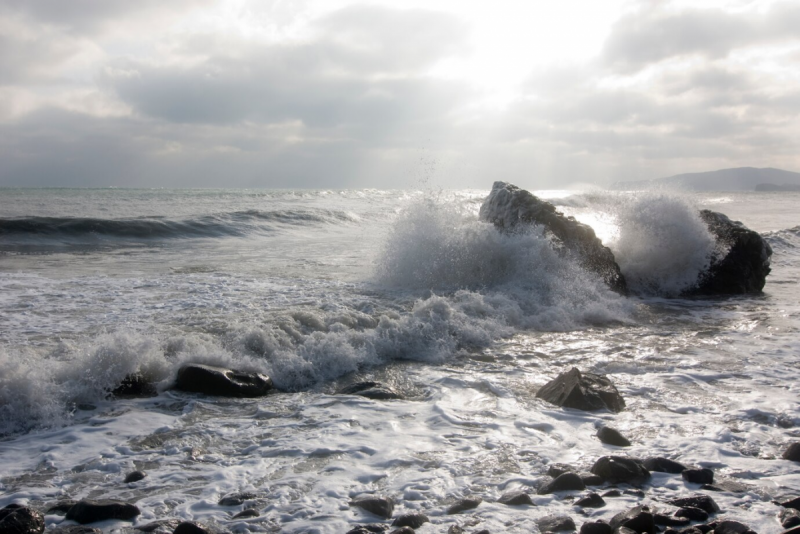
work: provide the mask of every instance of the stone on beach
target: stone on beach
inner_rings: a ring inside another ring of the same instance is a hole
[[[187,364],[180,368],[177,377],[175,387],[179,390],[217,396],[240,397],[240,398],[265,396],[272,388],[272,379],[260,373],[239,371],[202,364]]]
[[[560,374],[537,391],[536,396],[552,404],[559,406],[587,411],[593,411],[607,409],[613,412],[621,412],[625,407],[625,401],[608,378],[604,376],[590,373],[581,373],[578,369],[573,367],[568,371]]]

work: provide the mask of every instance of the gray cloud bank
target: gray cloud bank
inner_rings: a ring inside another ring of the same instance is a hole
[[[594,59],[562,65],[519,65],[531,75],[501,109],[479,106],[485,90],[465,80],[436,76],[436,66],[447,60],[470,60],[470,26],[457,16],[443,12],[351,5],[311,20],[308,33],[291,39],[255,40],[233,33],[193,31],[163,41],[147,33],[151,19],[166,24],[185,12],[207,9],[209,0],[184,0],[178,4],[81,0],[73,3],[13,0],[0,9],[0,111],[0,186],[404,187],[417,185],[421,157],[435,160],[433,180],[446,187],[484,187],[499,178],[539,187],[555,187],[571,181],[600,183],[743,165],[800,168],[798,118],[800,107],[800,35],[800,6],[780,2],[758,13],[646,6],[619,19]]]

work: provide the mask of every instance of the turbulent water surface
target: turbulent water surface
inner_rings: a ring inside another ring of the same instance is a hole
[[[800,193],[727,193],[681,196],[653,193],[539,192],[563,211],[590,225],[613,251],[634,294],[623,298],[556,252],[538,227],[508,236],[477,219],[485,191],[4,190],[0,194],[0,507],[15,501],[40,508],[58,500],[105,497],[135,502],[142,511],[135,525],[166,517],[193,520],[236,532],[341,532],[377,518],[347,505],[352,496],[374,492],[395,499],[395,514],[422,510],[432,519],[419,532],[443,532],[452,524],[495,532],[534,532],[536,519],[553,512],[582,516],[569,500],[550,495],[534,496],[537,507],[509,507],[494,502],[503,492],[534,489],[551,463],[562,462],[586,469],[601,455],[664,456],[705,467],[749,486],[747,492],[714,494],[726,514],[764,533],[780,532],[774,498],[800,492],[798,465],[779,458],[787,443],[800,438],[800,287]],[[703,207],[723,212],[765,235],[775,252],[763,295],[689,300],[675,297],[696,281],[717,247],[696,212]],[[184,362],[208,363],[268,373],[279,391],[259,400],[216,399],[168,389]],[[559,409],[534,398],[538,387],[570,367],[609,375],[629,404],[620,414]],[[336,393],[342,386],[364,379],[380,380],[404,392],[406,400],[378,401]],[[107,393],[129,374],[140,373],[160,389],[158,397],[110,400]],[[677,476],[655,473],[645,502],[697,489]],[[624,450],[601,444],[593,435],[603,423],[616,427],[635,443]],[[605,518],[642,500],[627,494],[577,520]],[[471,494],[485,500],[473,513],[445,515],[448,504]],[[244,490],[255,496],[243,506],[219,506],[220,497]],[[123,476],[137,468],[148,472],[143,481],[124,485]],[[258,509],[258,518],[230,519],[245,506]],[[132,528],[130,523],[110,521],[98,525],[107,531]],[[64,520],[49,514],[48,528]]]

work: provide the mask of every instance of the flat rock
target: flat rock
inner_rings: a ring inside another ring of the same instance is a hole
[[[663,472],[673,474],[679,474],[687,468],[687,467],[680,463],[663,457],[652,457],[644,460],[643,464],[645,468],[652,472]]]
[[[549,494],[561,491],[581,491],[585,489],[585,485],[581,476],[576,473],[567,472],[560,475],[556,478],[539,489],[539,494]]]
[[[571,517],[564,515],[548,515],[537,520],[536,523],[542,533],[548,532],[571,531],[576,531],[576,525]]]
[[[592,228],[560,213],[553,205],[540,199],[529,192],[507,183],[499,181],[493,184],[492,190],[481,206],[479,214],[481,220],[494,224],[496,228],[506,231],[514,231],[521,227],[535,225],[542,227],[547,235],[551,236],[554,246],[575,258],[588,271],[597,273],[612,290],[622,294],[627,294],[627,285],[610,249],[604,246]]]
[[[646,480],[650,478],[650,473],[643,465],[641,461],[632,458],[620,456],[605,456],[598,459],[592,467],[591,472],[601,477],[609,482],[616,483],[622,482],[629,483],[637,483]]]
[[[179,370],[174,388],[184,391],[216,396],[238,397],[240,398],[265,396],[273,387],[272,380],[265,375],[254,372],[247,372],[200,364],[186,364]]]
[[[589,373],[582,373],[574,367],[568,371],[560,374],[537,391],[536,396],[554,405],[587,411],[593,411],[607,409],[613,412],[621,412],[625,407],[624,400],[616,388],[606,376]]]
[[[631,442],[618,431],[611,427],[603,426],[598,431],[596,435],[602,443],[623,447],[631,446]]]
[[[535,505],[530,495],[522,491],[514,491],[503,494],[497,501],[502,504],[511,506],[524,505]]]
[[[44,532],[45,522],[41,513],[29,507],[16,504],[9,504],[0,510],[0,532],[4,534],[40,534]]]
[[[140,510],[135,505],[118,501],[110,500],[81,500],[69,509],[66,515],[66,519],[75,521],[81,524],[85,524],[112,519],[131,521],[140,514]]]
[[[656,528],[653,515],[650,511],[648,507],[640,505],[626,511],[619,513],[612,518],[610,522],[612,529],[616,530],[621,527],[626,527],[640,534],[644,533],[655,534]]]
[[[349,504],[363,509],[366,511],[385,519],[391,518],[394,508],[394,504],[392,500],[381,496],[368,495],[364,496],[360,496],[351,500]]]
[[[580,534],[612,534],[613,532],[612,528],[608,523],[601,521],[597,521],[593,522],[587,522],[582,525],[580,529]]]
[[[693,468],[682,471],[681,475],[684,480],[690,483],[703,484],[712,484],[714,481],[714,474],[711,469],[703,468]]]
[[[363,381],[351,385],[339,390],[338,394],[356,395],[376,400],[381,400],[400,399],[405,398],[398,391],[387,385],[379,382],[369,381]]]
[[[768,242],[758,233],[747,228],[741,222],[733,221],[723,214],[707,210],[701,210],[700,215],[724,252],[715,254],[712,258],[710,267],[700,276],[697,285],[684,293],[688,295],[724,295],[758,293],[762,291],[766,281],[766,277],[770,272],[770,260],[772,250]]]
[[[719,507],[716,503],[710,496],[703,494],[696,494],[691,496],[672,499],[666,502],[680,508],[685,507],[692,507],[701,509],[710,514],[714,514],[720,511]]]
[[[606,504],[605,500],[599,495],[593,492],[590,492],[573,503],[576,506],[594,508],[604,507]]]
[[[137,470],[130,473],[124,478],[124,483],[131,483],[139,481],[146,477],[146,473],[142,471]]]
[[[460,512],[477,508],[482,501],[482,498],[478,497],[467,497],[463,498],[454,504],[450,506],[447,510],[447,514],[456,514]]]
[[[792,461],[796,462],[800,462],[800,442],[794,442],[788,446],[782,455],[783,459]]]
[[[425,523],[429,522],[429,518],[425,514],[419,513],[411,513],[398,516],[392,523],[392,526],[403,527],[409,527],[414,529],[420,528]]]

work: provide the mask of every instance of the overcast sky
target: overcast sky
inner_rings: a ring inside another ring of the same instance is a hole
[[[800,172],[800,1],[753,1],[481,0],[381,0],[356,2],[337,0],[0,0],[0,186],[285,187],[474,187],[488,189],[498,178],[532,188],[553,188],[576,182],[599,184],[740,166],[777,167]]]

